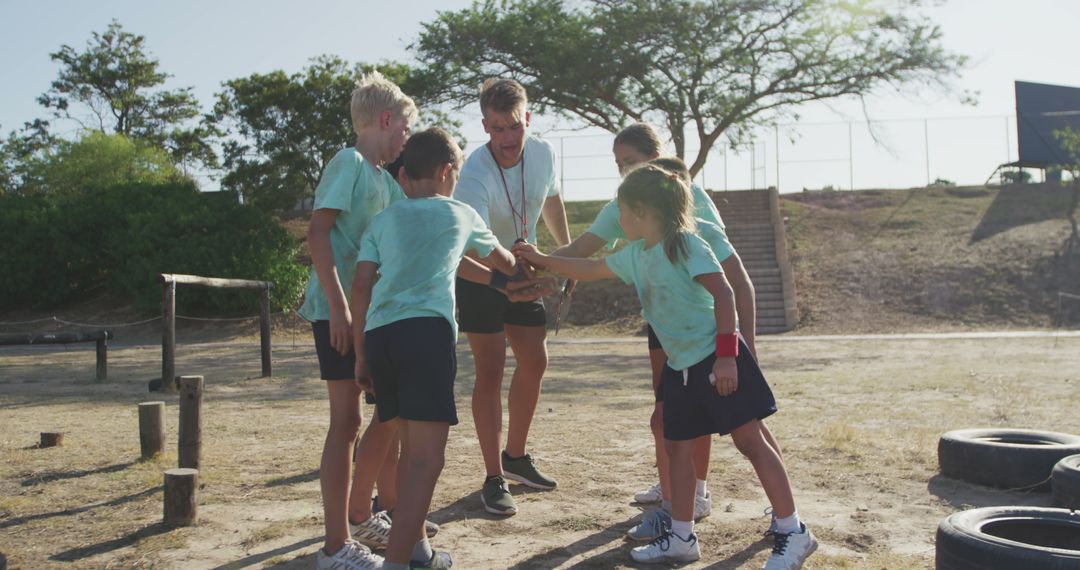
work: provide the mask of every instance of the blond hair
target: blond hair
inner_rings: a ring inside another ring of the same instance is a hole
[[[406,116],[410,121],[415,120],[418,113],[417,107],[412,99],[403,93],[397,85],[386,79],[379,71],[371,71],[361,77],[352,93],[350,107],[352,123],[354,131],[359,134],[361,130],[373,125],[384,111],[391,110],[396,116]]]
[[[649,123],[638,122],[630,125],[619,131],[614,140],[613,145],[620,145],[627,146],[634,149],[638,152],[647,157],[660,155],[663,148],[663,144],[656,130]]]
[[[527,95],[523,86],[515,80],[504,78],[489,78],[483,84],[480,91],[480,105],[482,114],[486,115],[488,110],[500,113],[512,113],[515,119],[520,120],[519,112],[523,112],[527,104]]]
[[[654,213],[661,225],[665,253],[671,262],[675,263],[688,254],[685,234],[694,231],[695,227],[691,213],[691,198],[689,189],[678,174],[671,172],[651,163],[647,163],[629,172],[618,188],[618,199],[620,208],[627,207],[635,209],[646,208]]]

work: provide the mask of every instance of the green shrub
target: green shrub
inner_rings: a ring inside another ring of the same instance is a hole
[[[299,244],[266,213],[237,204],[229,195],[200,194],[192,183],[186,182],[163,184],[127,184],[87,189],[81,193],[56,196],[0,196],[0,233],[18,236],[16,246],[0,251],[0,266],[19,268],[0,278],[0,304],[50,306],[83,298],[106,290],[127,297],[144,309],[156,310],[160,301],[159,273],[182,273],[273,281],[272,305],[276,310],[295,307],[301,295],[308,272],[296,262]],[[178,312],[249,313],[258,308],[258,296],[252,290],[211,290],[191,287],[177,296]]]

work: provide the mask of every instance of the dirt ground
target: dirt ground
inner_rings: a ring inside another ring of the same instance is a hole
[[[162,471],[176,465],[176,397],[146,393],[147,381],[160,371],[160,346],[116,344],[110,352],[110,379],[95,384],[93,347],[0,347],[0,548],[13,568],[311,568],[322,534],[317,465],[328,420],[325,392],[308,338],[277,339],[274,378],[260,379],[257,342],[182,344],[178,350],[178,373],[206,376],[203,464],[198,526],[173,530],[162,526]],[[823,545],[806,568],[931,568],[935,527],[946,514],[975,505],[1050,505],[1047,494],[992,490],[945,479],[937,474],[936,441],[945,430],[984,426],[1008,426],[1080,433],[1080,338],[929,340],[805,340],[771,336],[760,340],[761,362],[777,396],[781,411],[768,421],[783,448],[800,511]],[[640,516],[643,508],[631,503],[633,492],[654,482],[652,443],[647,426],[651,403],[644,338],[566,340],[551,343],[551,363],[529,445],[539,464],[559,481],[558,491],[538,492],[512,485],[520,513],[507,519],[485,514],[478,498],[483,466],[468,407],[473,379],[471,358],[461,345],[457,399],[461,423],[451,430],[447,465],[437,488],[430,518],[443,526],[432,545],[452,552],[460,569],[633,568],[624,534]],[[763,538],[766,501],[749,465],[727,440],[714,440],[710,485],[714,513],[697,525],[703,559],[687,568],[757,568],[764,562],[771,544]],[[137,402],[166,400],[168,451],[157,461],[139,462]],[[40,431],[65,431],[63,448],[36,449]]]

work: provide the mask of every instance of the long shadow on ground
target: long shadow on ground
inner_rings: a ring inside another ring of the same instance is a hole
[[[1012,491],[983,486],[945,477],[939,474],[932,477],[929,481],[927,487],[930,494],[939,498],[945,505],[958,510],[976,507],[1005,506],[1030,506],[1049,507],[1054,506],[1051,495],[1047,492],[1025,491]]]

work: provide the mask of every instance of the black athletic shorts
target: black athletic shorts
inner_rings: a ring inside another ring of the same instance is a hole
[[[372,375],[376,394],[376,408],[380,421],[385,422],[398,417],[408,420],[446,422],[453,426],[458,423],[454,398],[454,383],[456,375],[456,343],[450,323],[443,317],[417,317],[394,322],[365,332],[365,357]]]
[[[508,298],[500,292],[487,286],[456,278],[456,298],[459,328],[462,332],[473,333],[494,333],[503,332],[505,324],[542,327],[546,325],[546,314],[542,300],[527,302],[510,302]]]
[[[708,379],[716,358],[714,353],[689,368],[687,374],[665,365],[658,389],[657,400],[663,402],[663,426],[665,439],[676,440],[688,440],[709,434],[725,435],[754,419],[763,419],[778,411],[773,394],[749,349],[739,337],[739,354],[736,359],[738,371],[738,385],[736,391],[727,396],[720,396]]]
[[[656,335],[651,325],[647,324],[648,349],[651,350],[664,349],[660,341]]]
[[[320,370],[320,377],[324,380],[355,380],[355,356],[352,347],[344,357],[331,345],[330,338],[329,321],[325,320],[312,321],[312,327]]]

